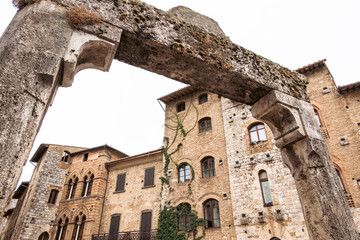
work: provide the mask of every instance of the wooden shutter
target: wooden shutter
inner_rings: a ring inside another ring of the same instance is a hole
[[[110,239],[117,239],[117,238],[119,231],[120,219],[121,215],[112,215],[111,218],[109,234]]]
[[[153,168],[149,168],[145,169],[145,176],[144,187],[149,186],[153,186],[154,184],[154,173],[155,167],[151,167]]]
[[[145,240],[150,239],[151,229],[151,224],[152,212],[144,212],[143,214],[142,212],[141,218],[140,235],[140,240]]]
[[[115,191],[117,192],[122,191],[124,191],[125,185],[125,183],[126,173],[122,173],[124,174],[118,174],[117,177],[116,187]]]

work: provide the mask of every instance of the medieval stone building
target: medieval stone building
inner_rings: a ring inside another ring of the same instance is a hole
[[[301,204],[292,174],[283,161],[280,150],[274,145],[274,139],[268,126],[252,117],[249,106],[194,87],[186,87],[159,99],[166,105],[165,116],[165,146],[172,144],[168,151],[174,153],[168,163],[160,149],[134,156],[129,156],[106,145],[90,149],[46,144],[41,145],[31,160],[37,164],[30,182],[25,182],[20,185],[13,197],[17,204],[9,208],[4,217],[1,239],[101,240],[116,239],[155,239],[160,206],[174,206],[187,205],[205,220],[205,239],[247,239],[276,240],[309,239]],[[317,121],[328,146],[337,174],[337,180],[352,212],[357,226],[360,232],[360,169],[358,164],[360,148],[360,83],[337,87],[326,65],[323,60],[296,70],[308,77],[307,89],[317,117]],[[189,225],[189,219],[184,215],[179,215],[178,230],[183,232]],[[168,185],[162,186],[161,176],[167,176]],[[183,132],[176,132],[180,123]]]

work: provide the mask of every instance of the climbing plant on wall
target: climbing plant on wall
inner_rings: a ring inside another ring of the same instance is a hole
[[[176,207],[171,206],[169,207],[165,206],[160,209],[158,224],[158,231],[156,239],[159,240],[185,240],[191,237],[195,240],[201,240],[205,235],[204,220],[198,217],[197,211],[190,209],[188,204],[181,204]],[[169,192],[173,192],[173,188],[170,185],[168,170],[171,161],[178,169],[179,165],[172,160],[172,155],[179,151],[182,142],[186,137],[196,126],[198,118],[198,110],[191,101],[189,107],[182,117],[178,113],[173,113],[173,117],[166,117],[172,124],[166,124],[165,127],[173,131],[174,135],[171,140],[165,136],[164,139],[164,146],[161,148],[164,155],[163,174],[161,178],[161,197],[166,184],[169,188]],[[191,109],[194,109],[196,114],[196,119],[193,125],[187,130],[184,126],[184,122]],[[189,218],[189,222],[183,230],[179,231],[178,228],[179,215],[184,214]],[[191,171],[191,178],[188,184],[188,194],[192,195],[191,184],[195,177],[195,173],[193,167],[189,164]],[[199,228],[202,228],[202,235],[197,237]],[[179,138],[181,142],[175,145]]]

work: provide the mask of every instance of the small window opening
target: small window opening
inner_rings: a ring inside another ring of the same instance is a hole
[[[198,124],[199,124],[199,132],[202,133],[208,131],[212,129],[211,118],[204,118],[200,120]]]
[[[242,214],[242,218],[245,218],[246,216],[246,214]]]
[[[64,151],[62,155],[61,161],[66,162],[70,159],[69,158],[70,152],[66,151]]]
[[[185,102],[180,102],[182,103],[177,104],[176,109],[177,112],[181,112],[185,110]]]
[[[199,96],[199,104],[202,104],[208,102],[208,95],[207,94],[203,94]]]
[[[50,193],[50,194],[49,198],[48,203],[53,204],[55,204],[57,196],[59,191],[54,189],[52,189]]]
[[[360,188],[360,179],[359,180],[358,178],[357,183]]]
[[[87,161],[88,159],[88,157],[89,153],[85,153],[83,157],[83,161]]]
[[[276,210],[277,215],[278,214],[281,214],[281,210]]]
[[[258,212],[259,217],[260,216],[263,216],[263,212]]]

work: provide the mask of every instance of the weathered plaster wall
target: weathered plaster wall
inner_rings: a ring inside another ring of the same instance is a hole
[[[295,239],[309,239],[298,195],[293,178],[290,173],[289,169],[283,163],[280,151],[274,144],[271,132],[266,124],[266,131],[267,141],[259,143],[255,145],[251,145],[250,137],[248,129],[252,124],[260,122],[253,118],[249,110],[250,106],[226,99],[222,97],[222,104],[229,169],[229,174],[233,208],[234,212],[234,222],[236,227],[237,239],[268,239],[275,237],[286,240]],[[266,170],[271,190],[271,195],[273,202],[273,206],[264,206],[259,177],[259,170]],[[260,211],[263,215],[263,218],[259,217]],[[280,210],[280,215],[276,212]]]
[[[163,155],[161,151],[159,150],[153,152],[145,153],[140,155],[113,161],[108,166],[109,174],[105,204],[101,222],[100,230],[100,234],[109,233],[111,215],[117,214],[121,214],[119,232],[136,231],[140,231],[141,217],[141,211],[152,211],[151,229],[157,229],[159,211],[160,209],[160,195],[161,183],[160,178],[162,175],[162,163]],[[154,186],[144,188],[144,182],[145,168],[155,167],[154,176]],[[117,175],[126,173],[125,184],[125,188],[123,192],[115,192],[116,187]]]

